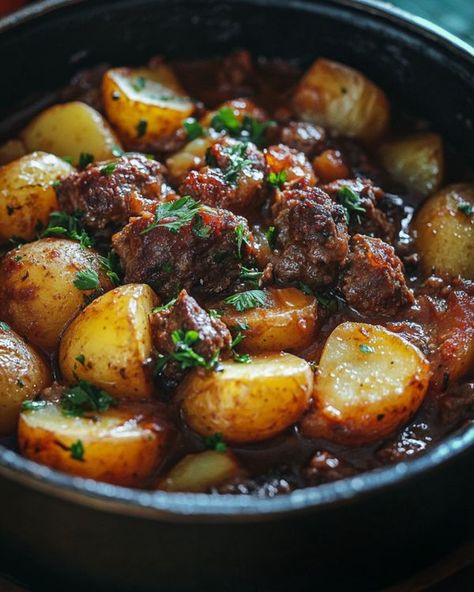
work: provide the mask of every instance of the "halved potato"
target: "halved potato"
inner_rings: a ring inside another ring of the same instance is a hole
[[[399,336],[379,326],[352,322],[346,322],[335,328],[326,342],[320,361],[314,389],[314,407],[302,422],[302,430],[305,435],[316,438],[320,437],[350,446],[355,446],[376,441],[388,436],[409,419],[421,404],[429,384],[430,372],[429,364],[419,350]]]
[[[358,71],[340,63],[324,59],[317,59],[303,77],[294,95],[293,104],[296,112],[302,119],[328,128],[334,133],[338,135],[356,138],[368,142],[377,140],[382,136],[388,126],[390,117],[388,101],[383,91]]]
[[[35,237],[38,224],[47,224],[50,212],[58,208],[56,194],[53,184],[71,174],[75,170],[69,164],[53,155],[42,152],[33,152],[10,163],[0,167],[0,244],[7,242],[10,238],[17,238],[25,240],[31,240]]]
[[[28,345],[10,328],[3,321],[0,325],[0,435],[8,435],[15,432],[22,402],[33,397],[41,390],[49,385],[51,381],[50,372],[44,361],[32,347]]]
[[[14,138],[9,140],[0,146],[0,166],[11,162],[25,155],[27,151],[23,143],[17,138]]]
[[[304,294],[301,290],[294,288],[269,288],[265,290],[267,305],[263,308],[254,308],[240,312],[236,311],[234,307],[227,305],[215,307],[222,309],[222,320],[230,329],[241,330],[244,338],[238,346],[239,351],[254,353],[273,351],[293,351],[303,349],[309,345],[313,339],[316,326],[317,314],[317,302],[314,296]]]
[[[202,436],[210,436],[216,433],[221,433],[224,440],[231,442],[256,442],[270,438],[283,431],[296,422],[309,405],[313,383],[313,374],[309,365],[305,360],[287,353],[253,356],[251,364],[243,364],[232,361],[222,362],[222,372],[203,372],[196,369],[188,375],[180,386],[178,392],[182,400],[182,408],[185,420],[191,428]]]
[[[444,157],[442,139],[438,134],[427,132],[419,132],[404,138],[384,143],[379,148],[379,158],[385,169],[398,181],[409,189],[414,190],[424,196],[430,195],[439,188],[442,182],[444,169]]]
[[[152,308],[157,305],[157,296],[147,284],[127,284],[110,291],[95,300],[78,315],[66,330],[61,341],[59,353],[59,367],[66,382],[71,384],[80,379],[84,379],[105,390],[116,397],[141,399],[151,397],[153,390],[151,367],[152,341],[149,317]],[[78,358],[83,359],[83,363],[77,363]]]
[[[153,405],[146,403],[125,403],[118,407],[88,416],[75,417],[63,414],[59,405],[49,402],[43,407],[21,413],[18,430],[18,440],[21,453],[29,459],[67,473],[129,487],[144,487],[157,469],[163,457],[171,432],[169,425]]]
[[[81,290],[74,284],[80,272],[96,272],[99,282],[97,289],[101,291],[111,289],[112,285],[101,267],[98,253],[91,249],[83,249],[78,242],[66,239],[46,238],[23,245],[7,253],[0,262],[0,303],[6,319],[19,333],[33,343],[48,351],[54,350],[58,344],[61,333],[66,325],[85,304],[85,300],[94,290]]]
[[[474,183],[463,183],[449,186],[427,199],[421,207],[416,215],[412,226],[416,233],[416,241],[421,257],[421,263],[425,274],[438,273],[454,276],[459,275],[466,279],[474,279]]]
[[[171,156],[166,160],[166,164],[173,181],[177,184],[181,183],[190,171],[199,169],[204,163],[207,150],[217,141],[217,138],[203,137],[194,140],[185,145],[182,149]]]
[[[211,450],[199,453],[186,455],[181,461],[176,464],[166,476],[158,483],[158,488],[171,492],[206,492],[213,487],[216,487],[243,474],[243,470],[233,455],[228,452],[218,452]]]
[[[96,161],[105,160],[113,156],[112,151],[114,147],[120,147],[120,143],[108,124],[99,112],[86,104],[78,101],[51,106],[35,117],[21,133],[20,137],[28,151],[37,150],[43,150],[54,154],[60,157],[70,157],[75,165],[79,165],[80,153],[90,153]]]
[[[192,114],[194,106],[191,100],[187,97],[171,69],[163,63],[154,68],[140,68],[136,69],[118,68],[108,70],[104,75],[102,83],[102,96],[107,117],[125,143],[131,145],[146,145],[156,139],[170,137],[177,129],[181,127],[184,120]]]

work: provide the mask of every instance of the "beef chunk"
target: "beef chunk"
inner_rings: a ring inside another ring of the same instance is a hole
[[[169,380],[178,381],[183,375],[185,371],[184,365],[171,356],[179,350],[176,337],[179,333],[183,338],[187,332],[191,331],[197,333],[197,340],[189,345],[195,353],[202,358],[203,362],[196,365],[209,364],[219,352],[229,351],[232,339],[231,335],[225,324],[218,319],[210,317],[206,311],[199,306],[195,299],[188,295],[183,289],[179,294],[174,304],[170,307],[154,313],[151,318],[152,330],[154,345],[164,361],[163,375]]]
[[[465,421],[474,421],[474,380],[466,383],[457,385],[449,389],[447,393],[440,398],[440,418],[442,423],[451,429],[459,426]]]
[[[384,464],[392,464],[398,462],[402,462],[414,457],[425,451],[431,444],[433,439],[429,425],[423,421],[419,421],[407,426],[393,439],[381,447],[376,453],[376,457]]]
[[[269,172],[278,173],[285,172],[286,179],[283,186],[287,187],[302,183],[306,186],[309,185],[315,185],[316,180],[312,166],[303,153],[289,148],[282,144],[271,146],[263,151],[268,167]]]
[[[113,246],[120,258],[125,274],[124,283],[142,282],[150,284],[163,298],[171,299],[182,287],[189,291],[195,288],[207,293],[219,293],[227,289],[239,278],[242,265],[250,265],[253,258],[253,251],[246,241],[241,239],[249,234],[246,220],[226,210],[216,209],[200,206],[190,221],[180,224],[178,219],[179,228],[173,229],[168,228],[169,223],[177,220],[176,215],[171,214],[157,223],[154,215],[148,212],[137,218],[133,218],[127,226],[113,237]]]
[[[115,160],[96,163],[88,166],[85,170],[74,173],[67,178],[58,186],[57,192],[60,205],[69,213],[79,210],[85,213],[82,220],[87,227],[94,231],[112,231],[126,224],[131,216],[154,208],[164,194],[170,191],[164,182],[164,166],[139,154],[127,154]]]
[[[386,242],[393,244],[400,230],[400,219],[403,213],[396,209],[394,203],[386,198],[383,190],[372,183],[371,179],[339,179],[323,186],[322,189],[338,202],[344,204],[344,197],[342,191],[345,187],[355,194],[358,199],[357,205],[366,210],[361,212],[356,211],[351,212],[349,207],[348,215],[350,219],[349,230],[351,234],[359,233],[380,238]]]
[[[342,479],[357,474],[359,471],[347,462],[339,458],[334,454],[327,451],[318,451],[313,457],[304,471],[304,475],[306,482],[306,486],[313,486]]]
[[[348,266],[343,279],[342,290],[348,304],[360,312],[373,315],[394,315],[401,307],[414,302],[413,292],[407,287],[401,261],[395,254],[393,247],[379,239],[357,234],[352,238]]]
[[[225,137],[210,148],[206,158],[207,165],[198,171],[191,171],[184,180],[180,188],[181,195],[189,195],[207,205],[229,209],[237,212],[251,206],[258,205],[265,196],[265,175],[266,167],[265,160],[261,152],[251,143],[244,143]]]
[[[273,205],[274,223],[277,232],[276,239],[277,250],[273,262],[274,277],[279,284],[302,282],[314,289],[334,282],[337,277],[339,266],[345,262],[348,250],[348,233],[343,208],[332,201],[326,193],[319,189],[311,187],[285,190],[279,194],[278,201]]]
[[[307,122],[290,122],[281,129],[280,136],[280,141],[289,147],[303,153],[307,156],[310,157],[317,153],[321,152],[324,148],[326,143],[326,133],[324,129]]]

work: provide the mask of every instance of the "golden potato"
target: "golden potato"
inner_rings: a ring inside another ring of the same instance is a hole
[[[442,182],[444,169],[444,156],[442,139],[438,134],[427,132],[419,132],[404,138],[384,143],[379,148],[379,157],[382,164],[392,177],[409,189],[417,192],[424,196],[430,195],[439,188]]]
[[[78,417],[64,414],[58,405],[47,401],[44,406],[21,413],[18,428],[18,440],[21,453],[29,459],[67,473],[125,486],[140,487],[146,486],[163,458],[171,431],[167,422],[156,410],[154,406],[146,403],[125,403],[117,408],[111,408],[106,411]]]
[[[377,140],[382,136],[388,126],[390,117],[389,104],[384,92],[358,71],[340,63],[324,59],[317,59],[303,77],[293,97],[293,104],[296,112],[302,119],[328,128],[338,135],[356,138],[368,142]]]
[[[243,364],[232,361],[222,362],[222,371],[214,372],[192,371],[181,384],[178,390],[179,397],[182,397],[182,409],[185,420],[191,428],[202,436],[209,436],[220,432],[225,440],[231,442],[256,442],[270,438],[285,430],[298,420],[309,404],[313,383],[313,374],[309,365],[305,360],[287,353],[275,354],[253,356],[251,364]]]
[[[105,390],[115,397],[132,398],[147,398],[152,396],[153,390],[151,367],[152,341],[149,317],[152,308],[157,305],[157,298],[150,286],[139,284],[127,284],[111,291],[96,299],[79,314],[66,330],[61,341],[59,353],[59,366],[64,379],[70,384],[75,383],[78,378],[86,380]],[[78,357],[83,359],[83,363],[77,363]]]
[[[0,146],[0,166],[11,162],[25,155],[27,151],[25,147],[19,139],[15,138],[9,140]]]
[[[234,456],[228,452],[218,452],[211,450],[199,453],[186,455],[183,459],[174,466],[164,479],[159,482],[158,488],[171,492],[206,492],[213,487],[219,486],[243,474],[243,471]]]
[[[78,101],[55,105],[47,109],[34,118],[22,132],[20,137],[28,151],[37,150],[43,150],[54,154],[60,157],[70,157],[75,165],[79,164],[81,152],[91,154],[96,161],[109,159],[113,156],[112,151],[114,147],[121,147],[118,139],[100,113],[86,104]]]
[[[388,436],[408,420],[421,404],[429,384],[430,372],[429,364],[419,350],[399,336],[379,326],[352,322],[346,322],[335,328],[326,342],[320,361],[314,389],[314,407],[302,421],[302,430],[305,435],[316,438],[320,437],[350,446],[373,442]]]
[[[0,322],[0,436],[12,434],[16,429],[18,419],[22,402],[33,397],[41,390],[49,385],[51,381],[50,372],[44,361],[33,348],[25,343],[5,322]]]
[[[98,254],[94,250],[82,248],[79,243],[71,240],[55,238],[46,238],[23,245],[7,253],[0,262],[0,303],[6,319],[20,335],[27,337],[29,341],[48,351],[54,350],[59,342],[60,336],[65,326],[85,304],[85,299],[96,290],[81,290],[74,284],[83,272],[95,274],[98,279],[97,289],[101,291],[110,289],[112,285],[102,269]]]
[[[202,137],[194,140],[185,145],[182,149],[174,154],[166,160],[166,164],[173,181],[177,184],[181,183],[187,174],[192,170],[197,170],[204,164],[206,152],[217,140],[216,138]]]
[[[13,237],[31,241],[35,236],[38,223],[47,224],[50,212],[58,208],[56,194],[53,184],[71,174],[75,170],[69,164],[53,155],[42,152],[34,152],[5,165],[0,168],[0,244],[5,243]]]
[[[474,279],[474,183],[464,183],[449,186],[427,199],[416,214],[412,227],[416,234],[416,243],[421,256],[421,263],[425,274],[437,273],[455,276],[459,275],[466,279]]]
[[[108,70],[104,75],[102,83],[102,96],[107,117],[125,143],[135,147],[148,144],[158,139],[170,137],[177,129],[181,127],[184,120],[192,114],[194,107],[192,102],[185,94],[171,69],[163,64],[153,69],[147,68],[130,69],[126,68],[117,68]]]
[[[239,351],[254,353],[283,350],[288,351],[295,351],[303,349],[310,344],[314,336],[317,317],[317,301],[313,296],[304,294],[301,290],[294,288],[269,288],[265,290],[267,303],[266,307],[249,309],[241,312],[236,311],[234,307],[227,305],[216,307],[223,310],[222,321],[231,328],[242,328],[243,340],[238,347]]]

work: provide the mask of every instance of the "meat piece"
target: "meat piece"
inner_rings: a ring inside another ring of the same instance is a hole
[[[380,238],[386,242],[393,244],[400,230],[400,219],[403,212],[397,218],[393,202],[388,203],[383,190],[372,183],[371,179],[339,179],[320,187],[336,201],[342,205],[347,204],[343,189],[348,189],[355,194],[357,203],[356,205],[364,210],[360,212],[348,206],[348,214],[350,219],[349,228],[351,234],[359,233]],[[383,205],[387,211],[382,210]]]
[[[225,137],[209,149],[206,158],[207,165],[198,171],[191,171],[184,180],[180,188],[180,194],[189,195],[207,205],[224,208],[239,212],[248,207],[257,205],[265,198],[265,175],[266,167],[265,160],[261,152],[251,143],[244,143]]]
[[[216,355],[230,350],[232,339],[231,335],[225,324],[217,318],[211,318],[207,312],[199,306],[195,299],[188,295],[183,289],[179,294],[174,304],[170,307],[154,313],[151,317],[152,332],[154,345],[164,361],[163,375],[169,380],[178,381],[185,373],[181,363],[172,358],[172,354],[180,350],[173,337],[174,332],[180,332],[183,336],[189,331],[197,332],[197,342],[189,344],[193,351],[207,363],[211,362]]]
[[[376,457],[384,464],[391,464],[405,461],[418,455],[426,450],[432,442],[432,434],[429,425],[421,420],[406,427],[391,441],[381,447],[376,453]]]
[[[304,153],[308,158],[317,153],[321,152],[324,148],[326,144],[326,133],[323,128],[307,122],[295,122],[293,121],[284,126],[281,130],[280,135],[280,141],[288,147]]]
[[[156,219],[154,215],[148,212],[137,218],[133,218],[127,226],[113,237],[113,246],[120,258],[125,274],[124,283],[142,282],[150,284],[163,298],[172,299],[182,287],[189,291],[195,288],[207,293],[219,293],[227,289],[239,278],[242,265],[250,266],[253,259],[253,250],[242,237],[246,237],[249,232],[246,220],[226,210],[199,207],[191,219],[182,223],[173,212],[154,226]],[[172,230],[163,224],[177,220],[178,229]]]
[[[130,216],[139,214],[144,211],[152,210],[156,205],[170,190],[164,182],[164,166],[139,154],[128,154],[114,160],[101,162],[89,165],[85,170],[74,173],[61,182],[57,189],[58,198],[62,208],[71,213],[79,210],[84,213],[82,220],[87,227],[94,231],[112,231],[126,224]]]
[[[413,292],[407,287],[402,264],[391,246],[379,239],[357,234],[352,238],[347,270],[344,275],[342,286],[342,290],[348,304],[360,312],[365,314],[390,316],[395,314],[399,308],[414,302]]]
[[[359,471],[353,466],[339,458],[334,454],[327,451],[318,451],[312,458],[309,464],[304,471],[304,475],[306,480],[306,486],[313,486],[334,481],[357,474]]]
[[[440,418],[442,423],[446,426],[452,429],[460,426],[465,421],[474,420],[474,382],[473,381],[458,385],[449,389],[447,393],[440,398]]]
[[[264,150],[264,155],[268,168],[268,172],[278,174],[285,173],[284,187],[289,187],[299,183],[306,185],[315,185],[316,181],[312,166],[304,154],[288,147],[282,144],[271,146]]]
[[[336,280],[339,268],[346,260],[349,238],[343,208],[331,200],[322,190],[312,187],[285,190],[279,194],[278,201],[273,205],[274,224],[276,231],[276,245],[277,251],[273,259],[273,270],[276,281],[281,284],[288,284],[296,282],[303,282],[312,288],[316,288],[330,284]]]

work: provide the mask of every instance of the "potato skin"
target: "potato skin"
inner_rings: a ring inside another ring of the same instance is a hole
[[[87,380],[118,398],[143,399],[151,397],[153,392],[153,385],[150,366],[152,350],[152,341],[149,317],[151,310],[158,302],[157,296],[149,286],[142,284],[127,284],[108,292],[91,303],[74,319],[65,332],[60,343],[59,356],[59,366],[64,380],[69,384],[75,383],[78,378]],[[84,356],[84,365],[77,362],[77,356]]]
[[[21,453],[29,459],[67,473],[129,487],[145,487],[163,458],[172,431],[169,424],[156,410],[154,405],[138,403],[126,403],[90,417],[77,417],[65,416],[57,405],[49,402],[45,407],[31,411],[21,412],[18,430],[18,440]],[[72,457],[69,447],[80,439],[84,449],[83,460],[77,460]]]
[[[51,384],[51,378],[49,370],[44,361],[34,349],[23,341],[11,328],[6,329],[0,326],[0,435],[8,435],[15,432],[22,402],[33,397],[41,390]]]
[[[421,262],[424,273],[428,275],[434,273],[455,276],[459,275],[466,279],[474,279],[474,215],[465,213],[459,208],[466,204],[474,209],[474,183],[462,183],[449,186],[427,199],[423,204],[416,215],[412,227],[416,233],[416,243],[421,256]]]
[[[108,70],[104,75],[102,83],[102,96],[107,117],[126,145],[132,145],[137,148],[141,145],[145,146],[157,139],[170,137],[181,126],[183,121],[192,114],[194,107],[193,103],[188,99],[170,68],[162,64],[153,69],[147,68],[130,69],[126,68],[117,68]],[[140,79],[144,81],[142,87],[135,86]],[[140,129],[140,121],[146,122],[144,128]],[[159,98],[165,96],[165,101]]]
[[[328,128],[336,134],[354,138],[368,142],[376,141],[383,135],[388,125],[390,117],[389,104],[385,94],[373,83],[358,71],[340,63],[324,59],[317,59],[302,78],[293,98],[293,103],[296,113],[304,120]]]
[[[313,296],[304,294],[301,290],[294,288],[269,288],[265,290],[268,304],[265,308],[255,308],[240,312],[236,311],[232,306],[216,307],[223,310],[222,321],[230,328],[248,325],[248,329],[242,331],[244,338],[238,347],[239,351],[254,353],[274,351],[297,351],[309,346],[314,336],[317,318],[317,301]]]
[[[220,372],[204,372],[196,370],[188,375],[178,389],[178,396],[182,401],[182,409],[185,420],[191,428],[202,436],[209,436],[220,432],[226,441],[238,443],[257,442],[270,438],[285,430],[298,420],[309,404],[313,383],[313,374],[308,363],[302,359],[287,353],[264,355],[253,357],[251,364],[242,364],[232,361],[224,361]]]
[[[74,168],[64,161],[51,154],[43,152],[33,152],[5,165],[0,168],[0,244],[5,243],[12,238],[19,238],[25,240],[35,239],[38,221],[46,226],[50,212],[58,208],[58,204],[53,183],[66,177],[73,172]]]
[[[301,428],[304,435],[316,438],[325,438],[340,444],[355,446],[374,442],[391,434],[411,417],[421,404],[429,385],[430,373],[429,363],[415,346],[380,326],[351,322],[346,322],[336,327],[327,340],[320,361],[314,389],[314,407],[303,419]]]
[[[111,289],[112,285],[100,266],[98,255],[94,250],[82,248],[78,242],[60,238],[45,238],[21,246],[7,253],[0,262],[0,303],[6,319],[18,332],[43,349],[49,351],[54,350],[58,344],[61,333],[66,325],[84,305],[84,298],[92,292],[80,290],[73,284],[77,271],[94,270],[99,274],[100,285],[103,290]]]
[[[424,196],[430,195],[439,188],[442,182],[444,170],[444,156],[442,139],[438,134],[427,132],[420,132],[382,144],[378,151],[381,164],[392,176],[396,180],[409,189],[413,190]]]
[[[85,103],[76,101],[62,104],[54,105],[37,115],[20,134],[21,139],[28,150],[43,150],[61,157],[67,156],[71,158],[74,165],[78,166],[81,152],[91,154],[96,161],[107,160],[113,156],[112,151],[115,146],[120,148],[120,144],[116,136],[100,113]]]

